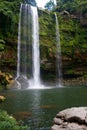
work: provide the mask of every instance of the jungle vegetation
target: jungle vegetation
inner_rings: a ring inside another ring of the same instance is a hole
[[[62,54],[63,70],[63,75],[71,74],[79,75],[87,78],[87,72],[86,74],[87,64],[87,0],[57,0],[57,4],[56,6],[54,5],[52,0],[51,0],[46,4],[46,8],[45,10],[41,9],[38,8],[39,19],[40,31],[40,41],[41,61],[41,71],[44,72],[54,72],[55,67],[56,63],[55,61],[56,57],[56,50],[55,29],[55,11],[56,13],[59,21],[60,37]],[[19,14],[21,1],[22,2],[24,2],[24,0],[0,0],[0,70],[3,72],[7,72],[15,76],[16,72],[17,58],[17,42]],[[50,67],[49,65],[50,62]]]

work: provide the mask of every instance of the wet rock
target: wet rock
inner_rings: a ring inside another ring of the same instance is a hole
[[[87,130],[87,107],[76,107],[68,109],[62,111],[58,113],[54,119],[54,124],[51,128],[51,130]]]
[[[11,85],[11,83],[12,85],[14,81],[13,76],[8,73],[2,72],[0,70],[0,84],[3,88],[4,89],[9,89],[9,88]]]

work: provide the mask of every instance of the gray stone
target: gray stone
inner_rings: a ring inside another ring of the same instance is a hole
[[[61,118],[56,118],[55,116],[54,121],[54,123],[59,125],[63,123],[63,120],[59,119]]]
[[[58,113],[54,119],[54,124],[51,128],[51,130],[87,130],[87,107],[73,107],[75,108],[70,108],[62,111]]]

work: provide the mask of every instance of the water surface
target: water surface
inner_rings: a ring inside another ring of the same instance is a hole
[[[13,115],[18,120],[22,119],[27,124],[31,127],[31,130],[50,130],[50,128],[53,124],[53,119],[58,112],[64,109],[71,107],[87,106],[87,87],[84,86],[80,87],[76,87],[76,86],[74,87],[57,88],[49,89],[40,89],[20,90],[16,90],[4,91],[0,93],[5,96],[6,96],[6,101],[1,104],[0,105],[0,109],[3,109],[7,111],[8,113]]]

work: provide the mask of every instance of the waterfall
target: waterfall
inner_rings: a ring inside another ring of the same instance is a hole
[[[19,17],[19,22],[18,35],[18,51],[17,55],[18,59],[17,64],[17,77],[16,77],[17,79],[20,75],[20,45],[21,33],[20,35],[21,31],[21,20],[22,8],[22,4],[21,4]]]
[[[31,27],[30,29],[31,24],[32,23],[28,21],[32,19],[31,18],[30,15],[28,15],[30,11],[30,5],[26,4],[21,4],[20,10],[19,21],[18,36],[18,52],[17,57],[18,55],[17,70],[17,75],[16,79],[20,77],[24,77],[22,78],[27,79],[29,74],[28,75],[29,70],[28,72],[29,58],[29,48],[31,39],[30,38],[32,37],[28,35],[31,33]]]
[[[37,7],[29,4],[21,4],[19,18],[18,38],[18,52],[17,57],[18,55],[17,70],[17,75],[16,79],[19,83],[21,86],[21,88],[44,88],[44,85],[41,84],[40,77],[40,57],[39,40],[39,29],[38,16]],[[60,39],[59,32],[59,28],[57,15],[55,13],[56,25],[56,33],[57,51],[57,59],[58,67],[57,65],[58,71],[58,82],[57,86],[61,87],[62,85],[62,70],[61,53]]]
[[[57,52],[57,76],[58,74],[57,78],[58,76],[58,81],[57,85],[58,87],[62,87],[62,66],[61,53],[61,49],[60,40],[59,27],[58,18],[56,13],[55,12],[56,25],[56,38]]]
[[[17,70],[17,75],[16,80],[22,79],[22,81],[25,81],[29,83],[29,87],[33,86],[34,87],[38,87],[39,84],[40,86],[40,60],[39,56],[40,58],[39,49],[39,31],[38,16],[37,7],[29,5],[30,4],[21,4],[20,11],[19,20],[18,37],[18,52],[17,57],[18,55]],[[20,83],[21,85],[21,82]]]
[[[39,49],[40,51],[39,46],[39,28],[38,19],[38,15],[37,8],[32,6],[31,5],[32,17],[33,26],[32,29],[32,50],[33,48],[32,53],[33,67],[33,71],[32,69],[33,73],[33,78],[30,82],[30,86],[37,87],[41,86],[40,85],[40,54]]]

